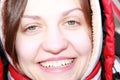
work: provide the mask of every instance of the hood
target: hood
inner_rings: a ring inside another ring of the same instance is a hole
[[[95,68],[95,67],[100,60],[100,57],[103,53],[104,59],[103,63],[104,65],[105,70],[106,74],[105,72],[106,79],[111,80],[112,80],[111,76],[112,74],[112,70],[114,59],[114,51],[115,53],[114,48],[115,44],[114,39],[114,27],[112,10],[111,5],[111,0],[89,0],[90,2],[91,9],[92,13],[92,29],[93,35],[92,33],[93,39],[93,50],[89,64],[89,65],[86,72],[85,73],[82,78],[82,80],[89,76]],[[4,47],[5,43],[4,42],[4,38],[2,28],[2,23],[1,12],[0,14],[0,36],[2,43],[4,49],[5,49]],[[3,0],[1,0],[0,7],[2,7]],[[12,62],[11,59],[9,58],[7,59],[11,62]],[[7,53],[6,51],[7,56],[10,56]],[[13,65],[14,67],[13,63],[11,63]],[[104,35],[106,36],[103,36]]]

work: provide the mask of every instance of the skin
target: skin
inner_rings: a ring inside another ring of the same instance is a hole
[[[20,70],[22,74],[24,74],[33,80],[69,80],[76,80],[80,79],[86,70],[89,63],[90,56],[92,51],[92,47],[90,27],[87,23],[85,19],[84,14],[80,5],[80,2],[77,0],[28,0],[28,1],[24,14],[22,18],[21,25],[20,25],[16,36],[16,40],[15,45],[19,63],[19,70]],[[42,62],[49,62],[47,61],[52,62],[48,64],[50,64],[54,66],[59,65],[58,63],[60,63],[60,67],[48,67],[46,68],[42,66],[41,65]],[[69,61],[65,63],[71,63],[68,65],[62,66],[61,64],[61,60],[63,60],[63,65],[65,62],[64,60],[72,60],[72,63]]]

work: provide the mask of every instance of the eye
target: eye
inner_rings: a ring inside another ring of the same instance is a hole
[[[31,25],[27,27],[24,29],[24,32],[29,33],[33,33],[38,32],[39,28],[39,27],[35,25]]]
[[[37,26],[35,25],[34,25],[27,27],[26,31],[27,30],[28,31],[32,31],[37,29]]]
[[[35,34],[36,34],[40,33],[43,28],[42,29],[41,25],[33,24],[31,24],[26,27],[25,28],[23,32],[26,34],[32,34],[30,35]]]
[[[68,19],[70,20],[66,20],[64,24],[65,27],[68,28],[76,28],[80,26],[80,20],[76,19]]]
[[[75,25],[76,23],[76,21],[72,20],[66,22],[68,23],[66,24],[71,25]]]

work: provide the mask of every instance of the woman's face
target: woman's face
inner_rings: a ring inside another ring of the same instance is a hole
[[[29,77],[33,80],[69,80],[76,80],[80,79],[83,74],[86,70],[87,67],[89,63],[89,59],[92,51],[92,47],[90,27],[87,23],[82,9],[84,9],[80,6],[80,2],[77,0],[28,0],[28,2],[24,13],[22,18],[21,25],[20,25],[17,33],[15,45],[19,63],[19,65],[21,72]]]

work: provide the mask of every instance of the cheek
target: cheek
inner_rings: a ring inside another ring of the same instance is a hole
[[[91,53],[92,49],[92,39],[91,41],[90,36],[87,31],[79,31],[74,34],[68,35],[68,37],[67,38],[74,49],[75,50],[76,50],[79,55],[84,55],[82,56],[87,55],[90,53]]]
[[[38,44],[36,40],[35,42],[35,39],[29,39],[22,37],[20,37],[16,39],[16,44],[15,45],[18,58],[19,61],[21,59],[25,61],[30,61],[34,59],[37,54],[37,50],[39,42]]]

